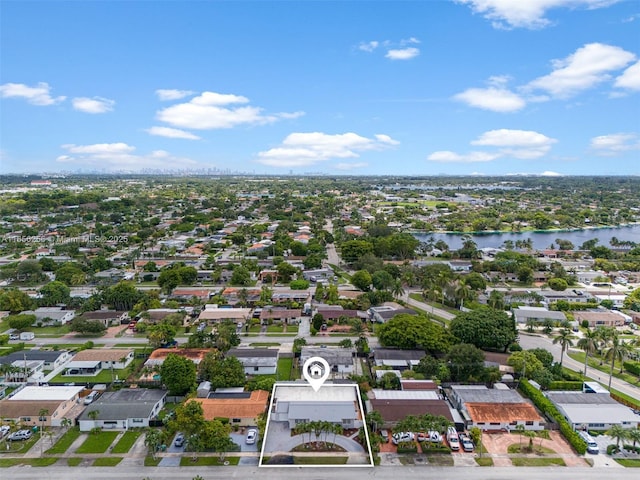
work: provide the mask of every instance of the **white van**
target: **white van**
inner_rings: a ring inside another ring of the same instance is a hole
[[[587,446],[587,452],[593,454],[599,454],[599,449],[598,445],[593,438],[587,432],[583,431],[579,431],[578,433],[582,439],[586,442]]]

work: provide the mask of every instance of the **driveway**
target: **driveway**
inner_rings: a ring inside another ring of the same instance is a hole
[[[256,427],[246,427],[245,429],[240,431],[237,433],[231,433],[230,436],[233,442],[240,446],[241,452],[259,452],[258,448],[257,441],[253,444],[250,445],[246,444],[246,431],[250,428],[258,428]]]
[[[179,467],[180,465],[181,456],[172,456],[170,457],[163,457],[157,466],[161,467]],[[171,440],[171,444],[167,446],[166,453],[184,453],[184,447],[176,447],[174,444],[175,436]]]
[[[314,434],[297,435],[291,436],[289,427],[287,422],[280,422],[270,421],[265,442],[265,453],[282,452],[289,452],[297,446],[310,441],[312,442],[317,440]],[[365,452],[364,447],[354,440],[341,435],[337,435],[334,440],[333,435],[328,435],[327,441],[332,442],[343,448],[348,452],[361,453]],[[324,435],[321,440],[324,441]]]

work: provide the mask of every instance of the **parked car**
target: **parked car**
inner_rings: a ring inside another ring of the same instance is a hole
[[[8,436],[8,440],[15,441],[20,441],[27,440],[31,438],[33,433],[31,430],[27,430],[26,429],[22,430],[19,430],[15,432]]]
[[[10,334],[9,339],[10,340],[19,340],[20,338],[21,337],[17,334]]]
[[[98,396],[99,394],[100,393],[94,390],[93,389],[84,399],[84,404],[87,405],[91,404]]]
[[[389,434],[388,430],[384,429],[382,429],[381,431],[380,429],[380,434],[385,444],[386,443],[389,441]]]
[[[255,443],[257,438],[258,433],[257,429],[252,429],[247,430],[246,441],[245,439],[246,444],[250,445]]]
[[[0,437],[4,437],[6,435],[10,432],[10,426],[8,425],[2,425],[0,428]]]
[[[474,445],[469,436],[465,433],[460,433],[459,436],[460,444],[462,445],[462,449],[466,452],[472,452],[474,449]]]
[[[459,437],[457,431],[455,427],[448,427],[447,432],[447,441],[451,450],[456,451],[460,450],[460,446]]]
[[[397,445],[402,442],[407,442],[414,441],[415,437],[414,433],[410,432],[398,432],[394,434],[393,433],[392,439],[393,445]]]
[[[580,437],[584,440],[587,445],[587,452],[593,454],[599,454],[599,447],[597,443],[587,432],[583,431],[579,431],[578,433]]]
[[[184,445],[185,439],[183,434],[182,433],[178,433],[178,434],[175,438],[174,442],[174,446],[178,447],[182,447]]]
[[[442,437],[440,433],[436,431],[430,431],[426,433],[422,432],[418,433],[418,442],[421,442],[428,441],[432,443],[441,443],[442,441]]]

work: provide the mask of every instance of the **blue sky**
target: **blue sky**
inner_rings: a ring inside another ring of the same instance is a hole
[[[640,169],[640,4],[634,0],[557,0],[309,1],[45,1],[0,1],[0,172],[125,171],[217,168],[252,173],[293,173],[434,175],[453,174],[639,175]]]

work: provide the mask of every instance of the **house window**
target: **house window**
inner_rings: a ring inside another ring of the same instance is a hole
[[[498,426],[501,424],[498,422],[491,422],[490,425],[493,426]]]
[[[132,419],[132,423],[142,423],[145,421],[142,419]]]
[[[232,423],[240,423],[241,421],[241,419],[239,418],[233,418],[232,421]]]
[[[296,425],[306,423],[310,422],[309,421],[309,419],[296,419],[295,422]]]
[[[255,372],[258,372],[259,371],[259,367],[257,366],[255,366],[254,369]]]
[[[525,425],[534,425],[534,422],[532,421],[527,421],[526,420]]]

